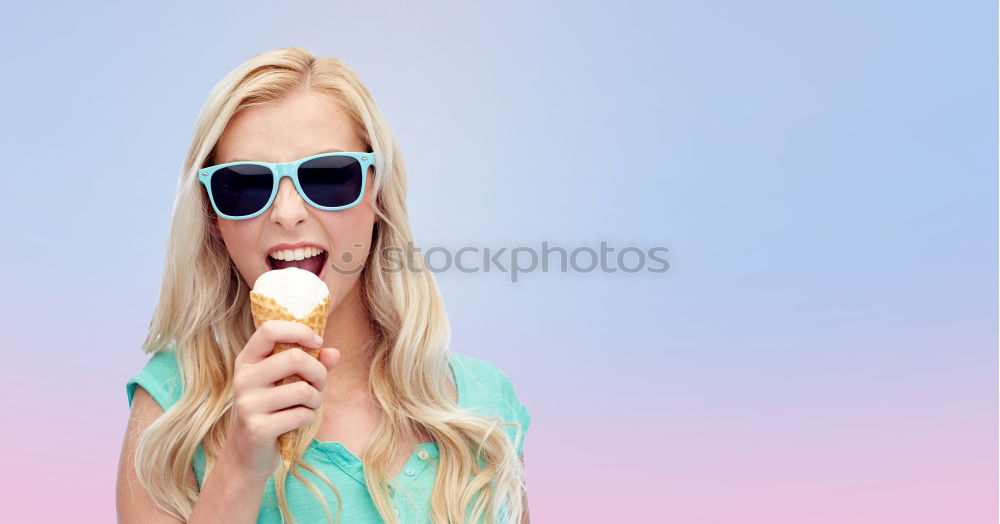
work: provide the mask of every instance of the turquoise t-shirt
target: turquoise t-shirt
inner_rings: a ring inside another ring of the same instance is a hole
[[[449,353],[449,364],[455,381],[459,407],[481,415],[499,417],[506,422],[520,423],[521,433],[518,439],[516,426],[501,426],[515,445],[518,455],[522,454],[524,437],[531,420],[529,412],[519,400],[511,382],[504,372],[490,362],[461,354]],[[302,459],[326,475],[337,488],[342,498],[343,508],[341,522],[356,523],[382,523],[366,487],[362,461],[339,442],[322,442],[314,439]],[[393,504],[402,522],[430,522],[430,496],[437,473],[438,448],[435,442],[419,443],[390,488]],[[181,381],[173,349],[153,355],[140,373],[128,380],[126,388],[130,408],[136,385],[141,385],[165,411],[180,399]],[[296,478],[289,474],[286,492],[287,500],[296,521],[302,524],[327,522],[325,510],[311,491]],[[281,524],[281,519],[275,496],[273,475],[267,482],[257,524]],[[299,469],[300,474],[307,478],[324,496],[332,514],[337,515],[337,497],[327,484],[307,470]],[[192,464],[200,488],[203,483],[205,459],[200,444]]]

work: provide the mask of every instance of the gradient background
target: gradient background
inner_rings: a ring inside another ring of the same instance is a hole
[[[667,273],[532,273],[513,285],[506,273],[438,273],[454,330],[452,350],[493,361],[509,374],[533,417],[525,450],[533,522],[806,523],[980,523],[997,522],[997,5],[993,2],[804,2],[497,3],[245,2],[143,5],[121,2],[5,5],[1,140],[5,175],[2,318],[7,346],[0,406],[5,416],[2,520],[9,522],[113,522],[114,483],[128,411],[124,384],[148,359],[139,349],[158,291],[175,184],[201,103],[218,79],[254,54],[289,44],[345,59],[365,81],[401,142],[410,173],[410,210],[417,241],[424,247],[539,245],[669,247]]]

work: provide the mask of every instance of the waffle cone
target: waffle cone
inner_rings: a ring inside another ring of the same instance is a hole
[[[252,317],[256,329],[267,320],[285,320],[298,322],[307,325],[322,338],[325,330],[330,302],[329,295],[304,317],[296,317],[289,310],[278,303],[271,297],[250,291]],[[304,426],[278,436],[278,448],[283,461],[289,463],[295,452],[295,444],[298,435],[305,430]],[[297,347],[315,358],[319,358],[320,348],[313,348],[303,347],[296,344],[276,343],[273,350],[272,355]],[[276,385],[282,385],[303,380],[298,374],[280,380]],[[316,423],[320,422],[318,416]]]

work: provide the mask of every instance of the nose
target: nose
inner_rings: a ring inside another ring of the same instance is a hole
[[[308,205],[301,197],[296,190],[291,178],[286,177],[281,179],[277,194],[271,208],[271,220],[276,223],[285,227],[292,227],[304,220],[308,213],[305,207]]]

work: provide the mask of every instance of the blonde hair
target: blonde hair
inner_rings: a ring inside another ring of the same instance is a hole
[[[419,429],[430,435],[439,447],[439,469],[432,489],[430,516],[434,522],[518,522],[522,516],[523,468],[510,439],[499,426],[516,424],[462,410],[447,393],[449,326],[442,298],[429,271],[387,271],[386,248],[405,248],[412,239],[406,208],[406,170],[398,144],[373,99],[354,71],[336,57],[317,57],[301,47],[284,47],[259,54],[237,67],[214,87],[201,111],[177,187],[160,296],[142,349],[150,354],[174,347],[183,389],[181,397],[142,436],[136,453],[137,475],[159,508],[182,520],[188,520],[199,493],[185,483],[200,442],[205,454],[205,478],[210,473],[224,444],[231,406],[234,360],[254,331],[248,297],[250,289],[233,263],[223,242],[211,230],[214,213],[195,175],[213,157],[215,145],[230,119],[242,109],[279,100],[303,88],[332,97],[345,109],[368,151],[375,151],[374,211],[380,223],[373,229],[372,252],[360,276],[363,300],[373,324],[372,361],[369,382],[380,416],[363,456],[365,482],[374,504],[384,521],[398,523],[388,491],[388,468],[402,436]],[[338,497],[337,522],[342,510],[341,494],[326,476],[303,461],[295,460],[290,470],[322,503],[331,521],[330,509],[318,490],[295,469],[301,467],[324,480]],[[283,491],[288,471],[281,465],[275,473],[276,498],[284,521],[294,522]],[[299,457],[319,431],[314,421],[296,445]]]

